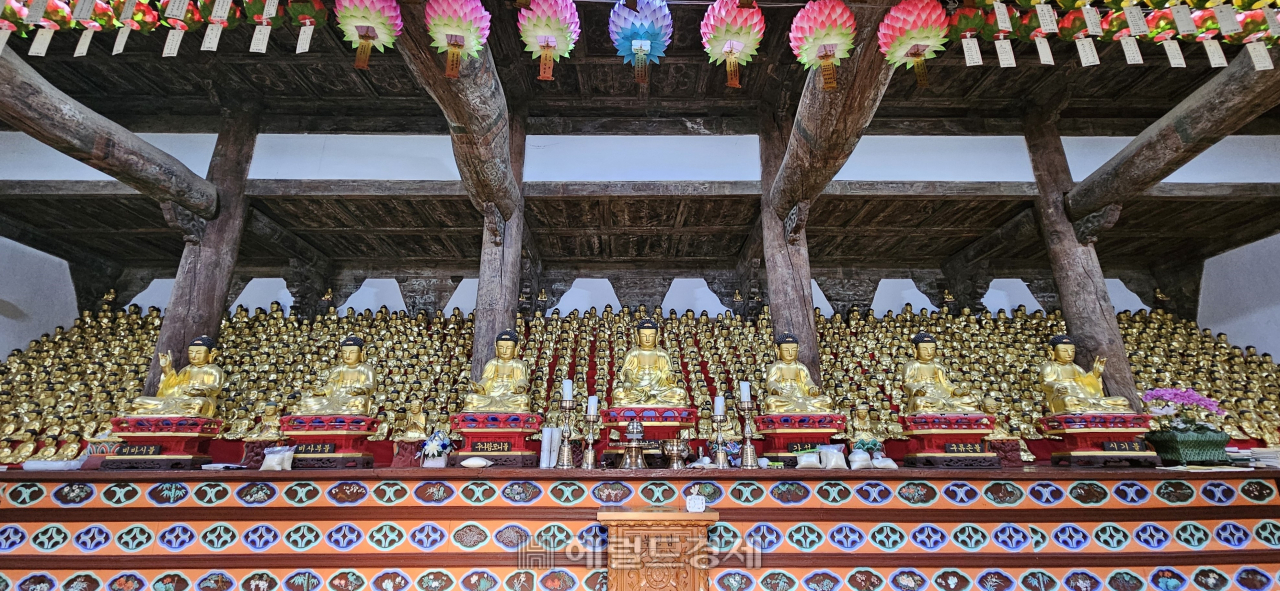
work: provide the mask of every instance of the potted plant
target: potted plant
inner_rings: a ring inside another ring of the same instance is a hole
[[[1150,389],[1142,398],[1148,405],[1150,414],[1157,416],[1157,429],[1146,434],[1145,439],[1154,449],[1165,465],[1206,465],[1229,464],[1230,460],[1224,451],[1230,436],[1212,424],[1201,420],[1206,413],[1223,414],[1216,401],[1205,397],[1190,389]]]

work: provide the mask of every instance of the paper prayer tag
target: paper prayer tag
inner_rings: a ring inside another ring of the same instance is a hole
[[[1010,40],[1006,39],[995,40],[996,51],[999,61],[1001,67],[1006,68],[1016,67],[1016,61],[1013,52]]]
[[[998,28],[1002,31],[1011,31],[1012,27],[1008,12],[1004,3],[998,1],[993,3],[993,8],[996,18]]]
[[[1086,23],[1088,34],[1092,36],[1102,36],[1103,32],[1100,15],[1095,7],[1086,4],[1081,10]]]
[[[1202,43],[1209,58],[1211,67],[1220,68],[1227,67],[1228,62],[1224,54],[1219,41],[1215,39],[1205,39]]]
[[[37,31],[28,53],[29,56],[38,57],[45,57],[48,47],[54,33],[54,29],[46,29],[42,28]]]
[[[11,31],[7,29],[0,29],[0,55],[2,55],[6,47]]]
[[[1218,21],[1220,30],[1223,35],[1230,35],[1242,32],[1242,29],[1236,17],[1236,12],[1234,8],[1231,4],[1220,4],[1212,8]]]
[[[96,0],[77,0],[72,13],[73,20],[87,20],[91,18],[93,10]]]
[[[180,20],[185,19],[188,7],[188,2],[185,0],[170,0],[166,8],[164,15],[166,19],[176,19]]]
[[[966,66],[979,66],[983,63],[979,48],[978,43],[976,38],[964,38],[961,40],[964,53]]]
[[[298,35],[297,47],[295,53],[303,53],[308,52],[314,29],[314,25],[307,25],[300,28]]]
[[[73,57],[81,57],[87,54],[95,30],[86,28],[82,33],[79,39],[73,55]]]
[[[117,18],[122,21],[131,19],[135,11],[137,0],[127,0],[122,7],[121,11]]]
[[[1044,65],[1054,65],[1054,61],[1050,46],[1046,38],[1042,37],[1037,37],[1035,41],[1041,63]]]
[[[1131,36],[1121,38],[1121,43],[1125,56],[1127,64],[1142,64],[1143,60],[1137,40]]]
[[[184,31],[180,29],[170,29],[165,42],[162,53],[162,57],[173,57],[177,55],[180,47]]]
[[[1187,5],[1179,4],[1172,7],[1175,24],[1180,35],[1193,35],[1197,33],[1197,28],[1192,18],[1190,9]]]
[[[214,23],[207,26],[205,34],[202,40],[201,51],[217,51],[224,25]]]
[[[1040,21],[1040,29],[1046,33],[1057,33],[1058,29],[1056,13],[1051,5],[1046,3],[1035,4],[1037,15]]]
[[[268,25],[259,25],[255,27],[250,47],[250,52],[259,53],[265,53],[267,48],[271,27]]]
[[[31,0],[28,6],[28,13],[24,20],[25,24],[36,24],[42,21],[47,5],[47,0]]]
[[[1274,66],[1271,58],[1264,43],[1260,41],[1257,41],[1246,44],[1247,49],[1252,60],[1256,70],[1262,71],[1267,70],[1272,70]]]
[[[131,30],[128,26],[121,26],[119,29],[113,46],[112,55],[117,55],[123,52],[128,36]]]
[[[1137,6],[1125,6],[1124,13],[1132,34],[1136,36],[1143,35],[1147,35],[1150,31],[1146,23],[1144,14],[1141,8]]]
[[[1185,59],[1180,46],[1177,41],[1172,39],[1160,43],[1165,50],[1171,67],[1178,68],[1185,68],[1186,64]]]
[[[278,0],[265,0],[263,13],[264,17],[268,19],[277,17]]]
[[[1274,37],[1280,36],[1280,21],[1277,17],[1275,9],[1267,7],[1262,9],[1267,23],[1268,24],[1269,34]]]
[[[1076,39],[1075,43],[1080,56],[1082,66],[1095,66],[1100,63],[1099,58],[1093,38],[1087,38]]]
[[[216,20],[226,20],[229,14],[231,6],[231,0],[216,0],[208,18]]]

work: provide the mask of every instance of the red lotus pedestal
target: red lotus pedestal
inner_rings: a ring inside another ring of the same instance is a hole
[[[646,466],[657,468],[666,466],[660,441],[679,438],[681,430],[696,427],[698,419],[698,410],[691,407],[614,407],[601,412],[601,422],[604,429],[599,447],[603,448],[603,455],[608,458],[604,465],[620,465],[623,452],[620,442],[626,441],[625,435],[627,427],[631,420],[639,420],[644,428],[644,440],[646,444],[644,452]],[[612,432],[618,433],[618,439],[611,439]]]
[[[1125,463],[1135,466],[1154,466],[1158,464],[1158,454],[1149,450],[1139,436],[1150,431],[1151,415],[1139,414],[1080,414],[1044,417],[1039,420],[1046,434],[1061,437],[1061,444],[1051,455],[1054,466],[1062,463],[1074,466],[1104,466],[1114,463]]]
[[[460,449],[449,456],[448,466],[455,467],[468,458],[481,457],[491,461],[496,466],[537,468],[539,464],[540,443],[528,440],[530,436],[540,431],[543,419],[540,415],[529,413],[464,413],[451,416],[451,429],[463,436],[463,444]]]
[[[380,421],[372,417],[341,415],[291,415],[281,419],[281,431],[295,447],[292,469],[373,468],[373,455],[368,449],[368,437],[375,433]]]
[[[196,469],[211,462],[208,450],[210,442],[221,430],[222,420],[196,417],[117,417],[112,420],[113,434],[125,441],[103,460],[99,470],[151,470]]]
[[[905,467],[975,468],[999,468],[1001,464],[998,455],[990,450],[983,438],[992,433],[993,417],[981,414],[920,414],[906,417],[905,435],[909,437],[904,462]]]
[[[798,461],[796,456],[799,452],[830,443],[832,435],[843,431],[848,418],[839,414],[777,414],[760,416],[754,418],[756,432],[764,436],[762,456],[773,462],[781,462],[787,467],[795,467]]]

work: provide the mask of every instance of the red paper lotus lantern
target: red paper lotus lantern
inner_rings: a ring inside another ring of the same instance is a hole
[[[943,49],[947,40],[948,18],[944,8],[935,0],[904,0],[891,9],[880,24],[878,35],[880,49],[895,69],[899,65],[915,69],[919,86],[927,88],[928,84],[924,61],[935,56],[937,52]]]

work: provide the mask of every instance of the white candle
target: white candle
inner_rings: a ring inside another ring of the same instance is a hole
[[[562,381],[562,400],[567,401],[571,401],[573,398],[572,382],[567,379]]]
[[[739,385],[740,387],[740,397],[741,401],[746,402],[750,402],[750,383],[747,381],[740,381]]]
[[[722,416],[725,414],[724,397],[722,396],[716,396],[714,400],[714,407],[713,413],[717,416]]]
[[[587,415],[598,415],[598,397],[594,395],[588,397]]]

